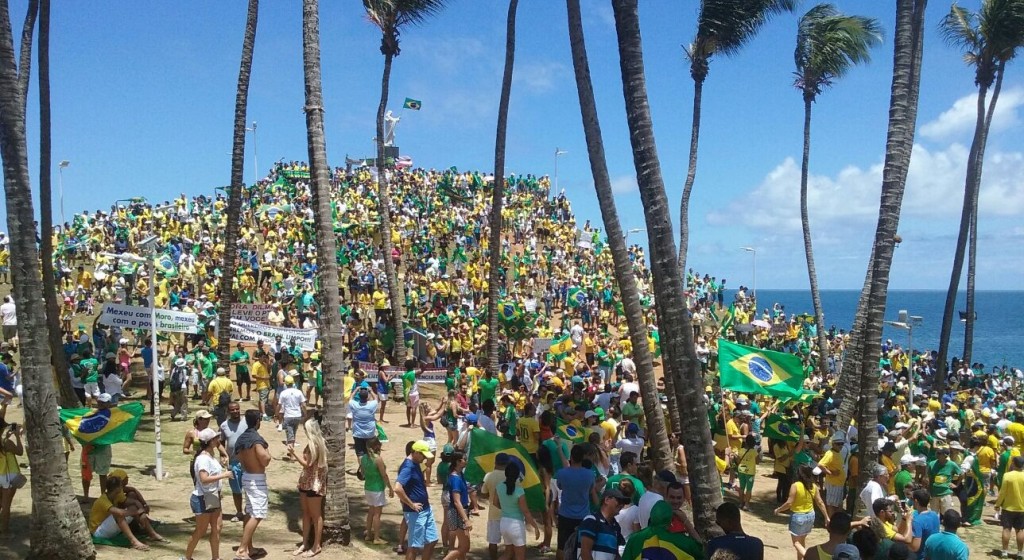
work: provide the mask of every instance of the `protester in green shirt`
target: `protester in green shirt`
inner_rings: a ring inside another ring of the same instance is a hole
[[[498,379],[493,377],[493,373],[489,370],[485,370],[483,379],[479,380],[478,384],[479,396],[479,404],[482,406],[485,401],[489,400],[497,404],[495,397],[499,384]]]
[[[236,382],[239,395],[242,396],[242,388],[245,384],[246,390],[243,401],[251,401],[251,382],[249,366],[250,355],[245,350],[241,342],[238,342],[236,351],[231,354],[230,359],[231,363],[235,365]]]
[[[963,474],[958,464],[948,459],[950,451],[947,446],[936,447],[936,460],[928,462],[929,491],[931,498],[930,509],[939,512],[943,512],[954,507],[953,494],[951,487],[951,483]]]

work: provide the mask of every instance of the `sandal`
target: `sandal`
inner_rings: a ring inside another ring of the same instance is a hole
[[[315,557],[316,556],[322,552],[322,549],[316,551],[308,550],[303,554],[302,553],[302,557],[309,558]]]

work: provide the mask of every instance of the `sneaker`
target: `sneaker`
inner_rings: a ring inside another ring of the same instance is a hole
[[[265,415],[262,417],[262,421],[267,422],[271,421],[271,417]]]
[[[1009,558],[1009,554],[1008,551],[1004,551],[1006,550],[1000,552],[1000,558]]]
[[[283,431],[283,425],[279,424],[277,424],[276,429],[278,432]]]

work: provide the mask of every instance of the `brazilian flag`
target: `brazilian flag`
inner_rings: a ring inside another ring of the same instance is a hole
[[[405,98],[403,105],[403,109],[417,110],[417,111],[421,109],[422,101],[410,98]]]
[[[766,350],[734,343],[719,338],[719,365],[722,388],[728,390],[769,395],[779,397],[800,397],[803,393],[804,374],[800,358],[791,354]]]
[[[61,420],[76,439],[83,444],[104,445],[134,441],[139,422],[144,412],[143,403],[133,402],[120,405],[114,408],[98,409],[83,408],[71,409],[63,409],[59,411]]]
[[[800,426],[790,421],[784,417],[778,414],[771,414],[765,419],[763,433],[766,438],[787,441],[799,441],[801,430]]]
[[[167,254],[163,254],[156,259],[155,265],[156,271],[162,273],[167,278],[174,278],[178,276],[177,268],[171,256]]]
[[[569,288],[567,295],[568,303],[569,308],[578,308],[586,302],[586,292],[579,287]]]
[[[567,424],[559,420],[556,423],[556,435],[562,439],[571,442],[573,445],[585,442],[587,438],[588,434],[586,429],[571,424]]]
[[[482,429],[473,429],[470,435],[470,454],[464,473],[466,480],[474,485],[482,483],[484,475],[494,469],[496,456],[500,453],[504,453],[521,461],[526,471],[522,476],[522,484],[529,509],[536,512],[544,511],[546,503],[542,484],[532,459],[524,447],[513,441],[490,433]]]
[[[500,301],[498,307],[499,317],[505,325],[510,325],[515,323],[522,315],[522,311],[516,303],[511,301]]]

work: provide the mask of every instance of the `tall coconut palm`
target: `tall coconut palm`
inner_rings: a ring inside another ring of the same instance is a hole
[[[800,18],[795,52],[796,74],[795,86],[801,91],[804,105],[803,149],[800,192],[800,210],[806,260],[817,331],[819,371],[826,371],[829,351],[824,325],[823,313],[815,266],[808,212],[807,200],[812,106],[819,94],[848,72],[853,65],[869,62],[870,58],[870,49],[881,40],[879,21],[871,18],[841,14],[832,4],[818,4]]]
[[[683,188],[680,211],[680,240],[678,261],[680,277],[685,278],[685,272],[689,233],[688,228],[688,211],[689,201],[696,174],[700,127],[703,84],[709,72],[710,62],[714,55],[732,55],[738,53],[772,17],[795,9],[798,0],[702,0],[696,35],[692,44],[684,48],[690,64],[690,73],[694,83],[693,105],[688,169]]]
[[[965,331],[964,361],[969,364],[973,338],[974,318],[974,257],[976,238],[976,216],[985,150],[993,113],[997,102],[1006,64],[1024,44],[1024,0],[984,0],[978,12],[972,12],[954,4],[943,20],[940,28],[947,42],[963,50],[965,63],[975,68],[975,83],[978,89],[975,132],[968,158],[961,220],[940,333],[939,357],[937,367],[936,386],[941,387],[944,382],[947,366],[947,357],[957,294],[963,266],[965,248],[970,241],[971,254],[968,265],[967,309]],[[992,94],[991,100],[986,99],[991,88]]]
[[[400,54],[399,36],[401,28],[422,23],[442,10],[446,0],[363,0],[368,19],[380,29],[382,35],[380,50],[385,59],[381,83],[381,95],[376,117],[376,139],[377,155],[376,159],[378,190],[378,212],[380,216],[380,231],[382,255],[388,284],[392,323],[395,335],[395,356],[397,364],[404,364],[406,349],[404,342],[404,288],[398,276],[398,265],[393,258],[393,233],[390,214],[391,206],[388,182],[388,166],[385,159],[384,117],[388,101],[391,70],[393,59]]]
[[[338,542],[347,546],[351,539],[348,497],[346,493],[345,466],[346,439],[345,397],[342,392],[344,369],[342,350],[342,324],[339,310],[341,305],[338,279],[337,242],[334,234],[330,187],[330,170],[327,162],[321,72],[318,0],[303,0],[303,49],[306,127],[315,224],[317,254],[330,256],[323,259],[318,279],[320,310],[321,363],[324,389],[324,416],[323,427],[328,453],[328,470],[327,495],[324,501],[324,539],[329,542]]]
[[[516,16],[519,0],[510,0],[508,9],[504,68],[499,103],[496,132],[494,177],[489,225],[489,263],[487,318],[488,323],[487,344],[487,369],[496,374],[499,368],[500,340],[498,305],[500,294],[502,251],[503,208],[505,184],[505,160],[508,112],[514,67],[516,32]]]
[[[238,241],[241,216],[242,196],[245,188],[243,175],[246,137],[247,100],[258,20],[259,0],[249,0],[236,92],[235,113],[233,133],[230,183],[226,213],[227,224],[226,228],[219,301],[220,305],[219,315],[221,327],[218,334],[218,354],[220,366],[228,370],[231,352],[230,343],[232,305],[236,302],[237,296],[234,285],[238,260]]]
[[[879,379],[878,363],[881,351],[881,337],[891,265],[896,242],[902,202],[915,134],[923,47],[923,22],[927,0],[897,0],[893,76],[880,205],[871,259],[855,323],[861,327],[853,336],[861,351],[857,361],[844,368],[843,375],[859,375],[860,394],[857,415],[860,437],[858,450],[862,476],[861,484],[865,483],[871,466],[878,458],[877,437],[877,409],[876,402]]]
[[[28,82],[28,66],[19,69],[16,65],[8,1],[0,3],[0,155],[2,159],[7,218],[10,240],[13,295],[17,304],[18,333],[21,346],[21,370],[23,379],[25,419],[31,475],[32,510],[30,525],[30,557],[60,559],[95,558],[95,551],[79,505],[72,492],[67,491],[71,484],[61,442],[60,427],[49,347],[46,336],[46,316],[34,227],[34,214],[28,166],[25,114],[25,90],[18,81]]]
[[[701,390],[703,386],[683,291],[683,279],[679,272],[670,213],[655,142],[646,85],[637,0],[613,0],[612,4],[615,17],[622,82],[635,169],[647,227],[656,302],[656,308],[666,374],[675,378],[682,421],[680,426],[693,490],[693,509],[697,530],[706,536],[718,531],[715,522],[715,510],[721,502],[721,480],[716,468],[712,439],[706,413],[707,409]]]
[[[657,469],[669,468],[673,462],[664,417],[659,400],[652,358],[647,339],[644,319],[635,277],[624,234],[618,217],[605,155],[603,141],[590,72],[579,0],[567,0],[569,37],[583,124],[595,187],[613,261],[615,277],[623,304],[632,343],[647,424],[647,432],[651,442],[651,459]]]
[[[54,287],[43,291],[46,313],[47,333],[58,392],[57,397],[62,406],[72,408],[80,405],[72,387],[67,373],[69,369],[67,358],[64,352],[53,262],[53,225],[51,185],[51,133],[49,67],[49,36],[50,0],[41,0],[39,5],[38,60],[39,65],[38,80],[39,85],[40,163],[39,185],[40,201],[40,252],[43,286]]]

